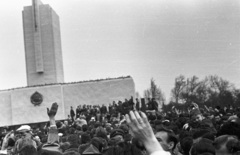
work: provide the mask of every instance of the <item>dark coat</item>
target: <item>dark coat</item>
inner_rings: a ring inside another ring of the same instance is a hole
[[[75,113],[73,109],[70,110],[70,115],[73,116],[75,116]]]

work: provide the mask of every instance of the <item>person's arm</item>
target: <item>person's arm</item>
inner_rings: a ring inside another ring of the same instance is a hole
[[[126,116],[126,120],[134,137],[141,141],[144,145],[147,151],[150,155],[170,155],[170,153],[163,150],[163,149],[156,138],[145,114],[146,113],[140,112],[140,115],[136,110],[135,112],[131,111],[130,110],[129,116],[127,113]]]
[[[7,133],[4,138],[2,143],[1,150],[6,150],[7,149],[8,141],[9,138],[12,133],[12,131],[8,133]]]
[[[210,112],[209,108],[205,105],[204,104],[205,109],[209,112]]]
[[[50,125],[49,131],[48,134],[48,141],[46,142],[50,143],[54,143],[57,142],[57,143],[59,142],[58,131],[56,126],[55,117],[56,114],[58,109],[58,105],[57,103],[53,103],[50,110],[47,107],[47,113],[49,117]]]

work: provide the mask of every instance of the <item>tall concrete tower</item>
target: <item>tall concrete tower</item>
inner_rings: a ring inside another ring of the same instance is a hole
[[[43,4],[40,0],[32,0],[32,6],[28,6],[24,7],[23,14],[23,24],[24,36],[25,54],[26,64],[27,78],[27,82],[28,86],[64,82],[63,64],[62,57],[61,41],[60,28],[59,17],[52,8],[48,5]]]

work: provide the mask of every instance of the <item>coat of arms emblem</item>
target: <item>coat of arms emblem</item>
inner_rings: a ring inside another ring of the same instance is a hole
[[[36,106],[41,104],[43,100],[43,97],[41,93],[40,95],[40,93],[36,91],[33,95],[32,93],[31,99],[31,103],[35,105]]]

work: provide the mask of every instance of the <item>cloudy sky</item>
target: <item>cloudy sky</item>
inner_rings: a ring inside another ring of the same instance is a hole
[[[60,17],[65,82],[91,80],[103,78],[125,76],[129,75],[133,77],[137,91],[142,95],[144,90],[149,87],[151,78],[154,78],[156,82],[164,92],[167,99],[170,97],[170,91],[174,85],[174,80],[178,75],[182,74],[188,77],[195,75],[201,78],[201,79],[208,75],[217,75],[231,82],[240,88],[240,0],[124,0],[41,0],[45,4],[50,4]],[[6,0],[0,2],[0,89],[5,89],[26,86],[26,76],[22,20],[22,11],[24,6],[31,5],[32,0]]]

